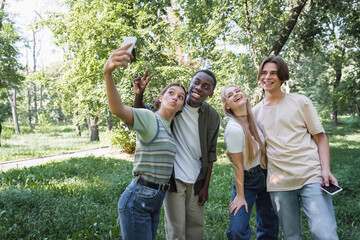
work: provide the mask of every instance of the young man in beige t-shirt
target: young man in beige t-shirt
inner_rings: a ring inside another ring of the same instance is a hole
[[[337,180],[330,171],[330,157],[328,140],[312,103],[308,98],[302,95],[286,93],[281,90],[281,84],[289,79],[288,67],[282,59],[276,56],[270,56],[263,61],[259,69],[258,80],[265,91],[265,98],[252,109],[258,125],[263,132],[265,137],[268,160],[268,169],[267,188],[270,193],[273,206],[279,218],[285,239],[301,239],[301,228],[300,199],[310,227],[312,239],[338,239],[336,231],[336,221],[331,196],[321,190],[321,184],[327,185],[331,182],[337,185]]]

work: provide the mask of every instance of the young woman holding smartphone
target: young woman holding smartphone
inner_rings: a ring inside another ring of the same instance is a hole
[[[165,194],[169,187],[168,183],[173,169],[173,164],[175,159],[176,147],[170,128],[170,124],[175,115],[182,110],[186,96],[186,92],[183,86],[177,83],[173,83],[164,88],[160,96],[157,101],[158,109],[155,113],[149,110],[143,109],[137,109],[124,105],[122,101],[113,79],[112,73],[116,67],[121,66],[126,67],[133,55],[126,50],[131,46],[131,43],[112,52],[104,67],[104,74],[108,101],[111,112],[127,124],[130,129],[137,132],[137,144],[135,152],[134,166],[133,171],[134,178],[130,184],[121,195],[118,205],[119,217],[123,240],[151,239],[156,239],[157,228],[159,221],[159,215]],[[147,78],[147,70],[144,77]]]

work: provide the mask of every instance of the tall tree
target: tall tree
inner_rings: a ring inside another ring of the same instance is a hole
[[[347,21],[346,11],[352,16],[353,22],[357,23],[355,10],[343,11],[341,6],[346,3],[331,3],[335,1],[279,0],[269,1],[263,0],[251,1],[245,0],[240,2],[216,0],[197,1],[177,0],[167,0],[140,2],[135,0],[105,1],[96,0],[84,1],[64,1],[69,13],[51,13],[45,22],[55,34],[57,43],[67,51],[65,62],[62,66],[64,72],[57,84],[62,103],[62,109],[72,114],[77,113],[75,119],[82,122],[89,117],[105,123],[107,111],[102,80],[101,69],[110,52],[120,46],[124,36],[138,36],[136,47],[136,61],[125,71],[116,72],[118,81],[123,87],[121,91],[132,103],[131,79],[149,66],[158,78],[151,82],[146,101],[151,100],[162,85],[170,81],[187,82],[193,72],[202,68],[211,68],[219,79],[214,98],[208,100],[220,111],[221,107],[216,98],[220,93],[221,87],[230,83],[241,84],[250,96],[255,96],[254,103],[260,99],[262,92],[256,81],[257,68],[260,60],[272,53],[281,55],[289,64],[294,77],[291,82],[291,90],[297,92],[309,91],[314,98],[321,104],[326,101],[335,107],[339,94],[333,94],[333,89],[344,89],[341,79],[345,78],[344,70],[354,58],[350,59],[348,52],[349,47],[345,47],[344,56],[334,48],[329,38],[329,23],[330,9],[341,11],[341,21]],[[311,73],[314,78],[320,76],[322,81],[316,84],[324,84],[333,73],[332,89],[327,88],[315,89],[308,84],[297,81],[302,71],[310,81]],[[335,68],[336,58],[348,59]],[[354,24],[346,31],[355,33],[358,25]],[[336,69],[343,69],[337,73],[341,83],[336,85]],[[311,51],[320,52],[313,59],[310,55]],[[345,46],[341,34],[338,46]],[[341,27],[335,24],[334,33],[338,33]],[[299,70],[302,62],[309,64],[301,67],[310,71]],[[313,48],[308,39],[314,38]],[[320,94],[320,91],[328,91],[330,94]],[[327,96],[336,97],[327,100]],[[336,112],[334,108],[328,111]],[[357,99],[350,102],[355,104]],[[338,18],[336,14],[332,17]]]
[[[358,67],[359,43],[358,31],[359,29],[358,25],[360,17],[359,3],[355,0],[337,1],[325,0],[323,1],[314,1],[306,12],[305,17],[299,26],[299,30],[295,34],[299,41],[292,44],[298,53],[298,58],[310,58],[317,59],[316,64],[305,66],[310,70],[302,73],[302,77],[314,73],[318,73],[314,78],[319,81],[312,83],[322,88],[316,89],[304,85],[305,90],[310,90],[318,99],[323,108],[331,112],[332,118],[332,126],[338,126],[338,112],[345,112],[348,107],[342,103],[347,101],[353,102],[356,107],[358,99],[350,94],[356,92],[356,88],[352,91],[348,91],[348,87],[353,86],[346,81],[352,82],[347,74],[353,74],[346,70],[350,68],[357,71]],[[354,106],[353,112],[357,111]],[[327,94],[323,94],[325,90]],[[322,71],[317,71],[322,68]],[[348,101],[347,99],[353,99]]]
[[[20,129],[18,121],[18,117],[16,105],[16,92],[15,88],[12,92],[8,90],[6,91],[7,93],[8,99],[11,106],[13,119],[15,130],[15,134],[20,134]]]
[[[289,12],[289,18],[288,20],[283,27],[278,37],[278,41],[277,39],[273,44],[271,49],[270,54],[277,55],[279,54],[288,39],[296,24],[300,14],[305,5],[307,1],[308,0],[300,0],[293,6],[292,6],[290,11]]]
[[[33,73],[35,73],[37,69],[36,70],[36,66],[37,68],[36,63],[37,58],[36,53],[36,35],[37,31],[33,29],[32,28],[33,45],[33,49],[32,47],[33,55],[32,53],[33,59]],[[38,115],[37,98],[37,87],[35,83],[31,83],[33,87],[34,106],[35,120],[36,124],[38,121]]]
[[[10,117],[11,117],[11,108],[7,99],[6,93],[0,91],[0,148],[1,146],[1,133],[2,125],[1,123],[6,119]]]
[[[286,1],[282,0],[268,1],[249,1],[245,0],[240,2],[216,0],[210,1],[191,1],[179,0],[180,9],[177,12],[180,19],[179,34],[177,35],[183,45],[187,44],[189,47],[183,49],[183,53],[191,56],[200,62],[203,67],[212,67],[225,83],[233,82],[240,84],[245,84],[249,94],[254,96],[254,102],[257,102],[261,98],[262,90],[254,80],[256,77],[257,67],[262,59],[270,54],[280,54],[294,30],[303,11],[307,4],[307,0],[294,0]],[[221,109],[219,103],[214,99],[210,101]]]
[[[92,140],[97,140],[96,128],[93,124],[98,125],[102,119],[105,119],[108,111],[106,102],[102,71],[103,65],[111,52],[120,46],[124,36],[135,36],[139,38],[136,44],[136,60],[127,71],[119,71],[117,75],[122,85],[127,87],[120,89],[129,96],[132,92],[131,82],[134,76],[143,72],[147,66],[155,66],[150,71],[161,73],[159,80],[152,83],[154,90],[149,92],[155,92],[167,82],[174,78],[177,70],[176,61],[167,55],[173,47],[170,43],[169,28],[166,9],[171,2],[165,1],[152,1],[140,4],[136,1],[107,1],[93,0],[90,5],[88,1],[66,1],[69,12],[62,14],[54,13],[50,15],[46,23],[55,35],[57,43],[67,49],[66,59],[64,65],[64,74],[59,81],[59,93],[63,95],[63,109],[78,113],[78,119],[83,120],[90,117],[94,132]],[[168,74],[173,74],[172,78],[167,78]],[[133,98],[128,98],[130,104]]]
[[[4,12],[5,4],[5,0],[1,0],[0,7],[0,31],[1,31],[3,23],[1,22],[3,22]]]
[[[0,92],[5,90],[8,94],[8,99],[12,107],[14,124],[15,124],[16,133],[20,132],[17,116],[16,109],[16,89],[19,85],[23,79],[19,72],[21,66],[17,61],[17,57],[19,53],[15,47],[16,42],[20,40],[20,38],[14,28],[13,22],[8,19],[4,11],[4,6],[5,2],[4,0],[1,2],[0,19]],[[10,92],[11,89],[14,89],[12,95]]]

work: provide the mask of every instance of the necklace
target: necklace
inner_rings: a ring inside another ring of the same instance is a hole
[[[247,117],[248,114],[243,114],[245,115],[236,115],[236,116],[241,118],[246,117]]]

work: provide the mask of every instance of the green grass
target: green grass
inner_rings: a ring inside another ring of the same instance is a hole
[[[44,239],[83,239],[87,238],[94,239],[97,235],[101,239],[119,238],[120,232],[116,208],[118,198],[131,179],[131,173],[132,165],[130,161],[88,157],[90,158],[72,159],[59,163],[54,163],[22,170],[11,170],[0,175],[1,182],[0,217],[2,223],[0,227],[0,239]]]
[[[334,128],[329,124],[325,126],[330,145],[331,159],[331,167],[333,173],[344,190],[333,197],[334,206],[337,220],[339,239],[360,239],[360,196],[359,194],[360,184],[360,122],[358,119],[341,117],[338,127]]]
[[[0,239],[122,239],[117,214],[117,204],[119,197],[131,180],[132,162],[120,159],[92,157],[76,158],[61,162],[55,162],[40,166],[19,170],[12,170],[0,174]],[[360,219],[360,199],[358,191],[360,187],[360,128],[346,125],[346,118],[338,128],[333,128],[325,124],[331,147],[332,164],[332,171],[339,181],[344,190],[333,197],[335,211],[340,239],[360,239],[359,223]],[[205,239],[221,240],[226,239],[225,234],[228,224],[228,207],[231,195],[233,172],[232,166],[226,159],[222,133],[219,138],[218,151],[219,151],[218,160],[214,165],[209,194],[209,199],[206,204],[205,231]],[[158,239],[165,239],[164,223],[162,210],[158,232]],[[303,240],[311,239],[308,226],[304,217],[303,222]],[[255,221],[252,217],[250,224],[255,232]],[[251,239],[257,239],[254,235]]]
[[[14,134],[14,129],[8,125],[4,126],[1,136],[0,159],[0,163],[6,161],[21,159],[25,159],[46,156],[56,154],[66,153],[81,150],[99,148],[105,145],[104,141],[105,131],[100,131],[100,142],[90,142],[87,129],[83,128],[82,131],[82,136],[76,136],[75,129],[74,127],[68,124],[59,124],[57,125],[51,125],[37,129],[38,128],[32,129],[26,126],[21,126],[21,134]]]

